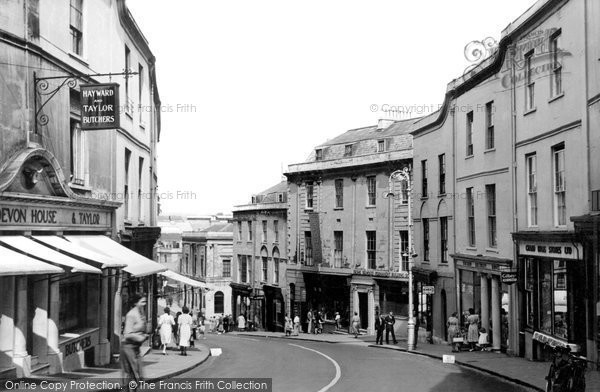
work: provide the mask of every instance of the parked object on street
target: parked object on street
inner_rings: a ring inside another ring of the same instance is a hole
[[[546,392],[585,392],[586,385],[585,380],[585,373],[587,365],[587,357],[575,355],[580,351],[580,346],[573,344],[569,344],[545,334],[536,331],[533,335],[533,339],[544,344],[544,345],[552,350],[553,356],[546,380]]]
[[[133,297],[134,306],[127,314],[125,318],[123,340],[121,343],[120,356],[120,361],[124,380],[129,386],[129,382],[137,382],[141,380],[142,376],[142,362],[140,352],[140,348],[143,342],[147,339],[146,328],[146,321],[144,309],[147,302],[146,297],[138,294]]]
[[[175,324],[174,317],[170,314],[170,310],[167,306],[164,310],[164,314],[159,317],[158,322],[158,326],[160,338],[162,349],[163,354],[166,355],[166,350],[167,346],[171,343],[173,334],[173,327]]]
[[[179,334],[179,338],[180,354],[186,357],[187,353],[187,347],[189,347],[192,336],[192,318],[189,314],[189,310],[185,305],[182,310],[183,314],[179,316],[178,323]]]

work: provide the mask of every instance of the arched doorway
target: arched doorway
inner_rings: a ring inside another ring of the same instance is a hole
[[[214,314],[220,314],[224,313],[224,296],[223,292],[219,291],[217,291],[214,295]]]

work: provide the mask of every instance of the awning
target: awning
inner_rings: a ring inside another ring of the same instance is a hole
[[[123,270],[135,277],[140,277],[155,274],[167,270],[167,268],[154,261],[143,256],[125,247],[108,237],[103,235],[73,235],[65,237],[70,241],[75,244],[91,251],[104,254],[112,258],[123,261],[127,265]]]
[[[160,272],[159,274],[169,279],[171,279],[193,287],[208,289],[211,289],[206,283],[202,282],[189,278],[170,270],[166,270],[168,271]]]
[[[96,273],[100,274],[101,270],[59,252],[53,250],[35,241],[23,236],[0,236],[0,242],[8,245],[23,253],[25,253],[38,259],[70,268],[72,272]]]
[[[82,247],[61,237],[48,235],[46,236],[33,236],[34,239],[43,244],[61,253],[71,256],[79,257],[92,262],[100,264],[100,268],[118,268],[125,267],[127,264],[123,261],[118,260],[103,253],[96,252]]]
[[[11,250],[3,246],[0,246],[0,276],[24,275],[47,274],[64,273],[63,269],[43,262],[23,254]]]

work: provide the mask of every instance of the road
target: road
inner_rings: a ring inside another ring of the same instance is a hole
[[[226,335],[208,335],[208,339],[201,341],[210,347],[222,349],[222,355],[210,358],[199,367],[177,377],[208,378],[243,378],[248,377],[273,379],[273,391],[293,392],[298,391],[405,391],[461,391],[490,391],[507,392],[528,391],[528,389],[512,384],[486,374],[452,364],[444,364],[439,360],[401,352],[371,347],[360,341],[345,343],[328,343],[268,338]]]

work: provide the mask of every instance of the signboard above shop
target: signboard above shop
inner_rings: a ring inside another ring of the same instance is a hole
[[[51,205],[31,204],[32,205],[7,203],[0,203],[0,228],[7,227],[27,227],[31,229],[49,227],[66,229],[71,228],[106,229],[111,228],[111,212],[102,210],[96,210],[88,208],[81,208]]]
[[[82,130],[98,130],[119,128],[120,124],[119,95],[119,85],[116,83],[108,83],[106,84],[89,84],[80,86],[81,116],[81,123],[80,125]]]
[[[583,251],[580,244],[574,243],[527,242],[519,242],[519,254],[522,256],[532,256],[553,258],[560,259],[571,259],[575,260],[580,259],[583,255]]]

